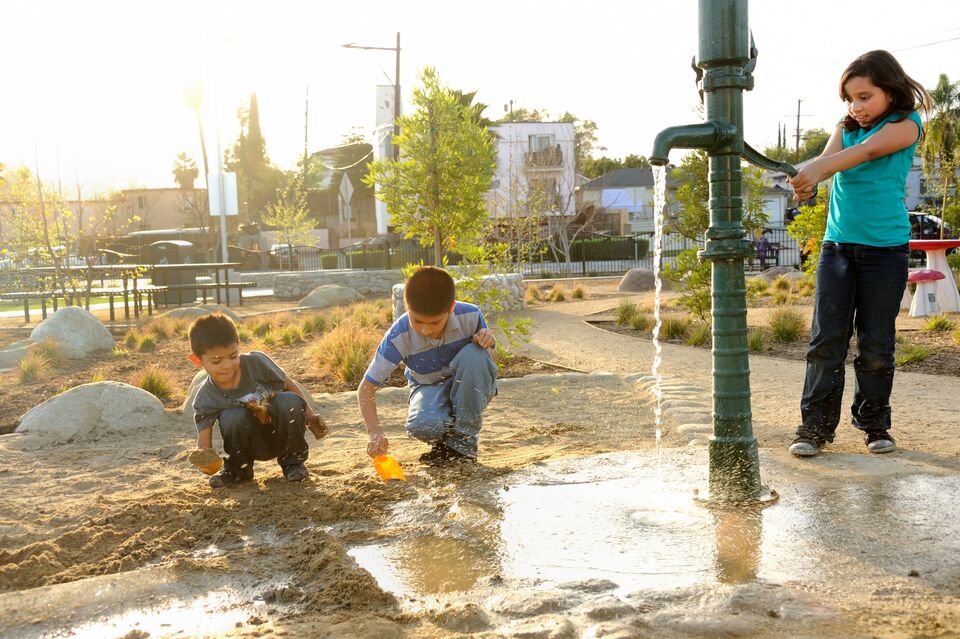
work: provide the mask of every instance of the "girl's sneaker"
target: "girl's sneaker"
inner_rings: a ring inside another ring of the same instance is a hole
[[[887,431],[880,431],[876,432],[868,432],[866,438],[866,444],[869,451],[873,453],[879,454],[892,452],[896,450],[896,445],[894,440]]]

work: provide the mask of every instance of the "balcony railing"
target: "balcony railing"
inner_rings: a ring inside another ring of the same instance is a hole
[[[525,153],[525,164],[527,168],[554,168],[562,166],[563,162],[562,148],[558,145],[554,147],[549,147],[543,150]]]

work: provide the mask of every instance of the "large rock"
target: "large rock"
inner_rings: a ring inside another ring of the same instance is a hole
[[[212,304],[207,304],[188,307],[181,307],[172,309],[162,314],[162,316],[178,319],[185,319],[192,321],[200,317],[211,313],[218,312],[229,317],[236,323],[240,323],[240,317],[229,308]]]
[[[803,279],[804,273],[796,268],[785,266],[775,266],[763,270],[759,275],[771,281],[781,276],[785,276],[792,281]]]
[[[325,308],[353,303],[364,300],[361,294],[352,288],[335,284],[317,286],[307,295],[300,300],[299,306],[307,308]]]
[[[60,309],[33,329],[29,337],[32,341],[41,341],[45,338],[49,338],[59,345],[62,353],[69,358],[81,358],[91,353],[112,349],[114,345],[113,337],[103,324],[92,314],[81,307],[69,306]]]
[[[191,416],[193,415],[193,402],[201,386],[206,380],[208,376],[205,370],[201,369],[195,375],[188,388],[184,402],[181,404],[180,411]],[[319,406],[310,393],[300,382],[293,380],[306,398],[308,403],[315,412],[322,415]]]
[[[643,292],[655,289],[655,277],[653,271],[645,269],[636,268],[628,270],[620,281],[618,288],[619,292]]]
[[[30,347],[34,342],[27,340],[21,340],[0,349],[0,370],[12,368],[16,366],[27,354]]]
[[[97,440],[110,433],[158,427],[164,418],[163,406],[159,399],[146,391],[120,382],[108,381],[77,386],[32,408],[20,418],[16,431],[34,434],[55,443],[65,443],[78,440]]]

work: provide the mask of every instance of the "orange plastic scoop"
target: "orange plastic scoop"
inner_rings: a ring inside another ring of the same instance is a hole
[[[394,457],[387,455],[379,455],[373,461],[374,467],[379,475],[384,481],[397,480],[405,480],[404,474],[400,466]]]
[[[206,448],[204,449],[197,449],[191,452],[188,458],[188,461],[206,475],[212,475],[218,472],[223,466],[223,461],[213,448]]]

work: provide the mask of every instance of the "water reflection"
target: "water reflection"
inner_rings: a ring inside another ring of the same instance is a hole
[[[719,582],[731,584],[748,582],[756,580],[761,557],[761,544],[763,524],[763,510],[747,508],[731,508],[713,510],[715,530],[715,563],[716,577]]]

